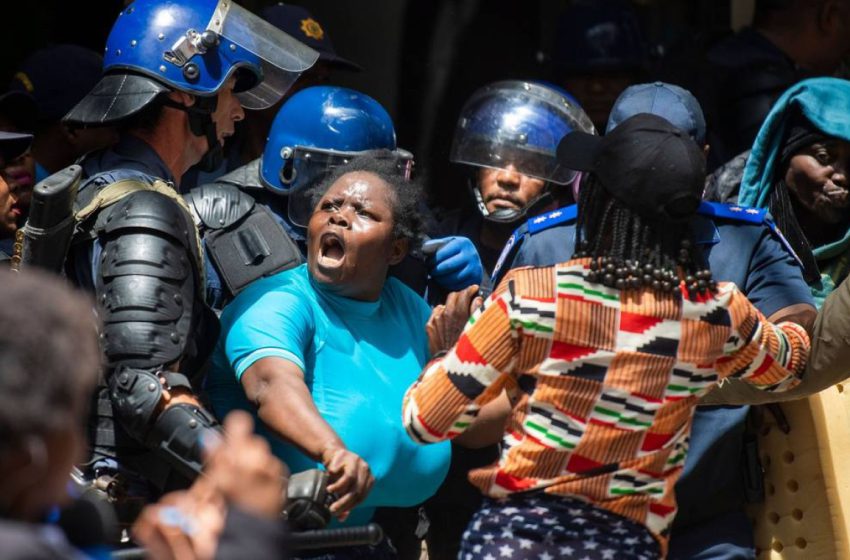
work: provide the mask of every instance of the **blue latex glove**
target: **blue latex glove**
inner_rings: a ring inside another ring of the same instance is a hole
[[[483,276],[483,268],[480,258],[474,245],[469,239],[459,236],[452,236],[426,241],[422,247],[423,254],[429,255],[428,262],[430,275],[441,287],[450,291],[458,291],[474,284],[481,284]]]

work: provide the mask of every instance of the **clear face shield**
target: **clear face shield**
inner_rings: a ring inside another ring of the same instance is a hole
[[[299,76],[303,72],[310,68],[318,58],[318,53],[285,33],[273,25],[229,0],[221,0],[218,5],[209,26],[221,25],[220,36],[233,45],[221,46],[236,53],[242,48],[255,58],[253,64],[258,64],[263,80],[252,88],[237,94],[242,106],[248,109],[264,109],[276,104]]]
[[[314,203],[311,190],[336,168],[346,164],[356,157],[367,155],[382,159],[394,160],[399,176],[406,180],[411,179],[414,163],[413,154],[403,149],[389,150],[384,149],[354,152],[346,152],[308,147],[297,146],[293,149],[284,148],[284,164],[280,172],[281,183],[293,186],[289,193],[287,206],[289,219],[292,224],[306,228],[313,210]]]
[[[540,84],[525,82],[500,82],[477,91],[464,107],[456,129],[450,157],[453,162],[487,168],[502,169],[512,165],[522,174],[556,184],[565,185],[576,179],[576,172],[559,164],[556,155],[557,146],[562,138],[573,129],[595,134],[592,122],[574,100]]]

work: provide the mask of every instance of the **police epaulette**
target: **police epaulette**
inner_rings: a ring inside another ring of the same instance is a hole
[[[730,204],[702,201],[697,211],[698,214],[711,217],[717,219],[726,219],[758,224],[765,223],[765,218],[768,210]]]
[[[505,244],[491,275],[491,279],[494,286],[501,280],[501,269],[506,262],[512,262],[521,244],[522,240],[526,234],[531,235],[557,225],[575,220],[577,216],[577,205],[573,204],[535,217],[528,220],[515,230]]]
[[[577,205],[573,204],[535,217],[530,219],[526,222],[528,232],[532,234],[547,229],[556,225],[575,220],[577,216]]]

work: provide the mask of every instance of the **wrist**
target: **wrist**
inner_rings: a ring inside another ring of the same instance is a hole
[[[331,460],[335,453],[341,450],[345,450],[346,448],[343,442],[338,439],[332,439],[327,441],[322,445],[318,454],[318,458],[321,463],[326,466]]]

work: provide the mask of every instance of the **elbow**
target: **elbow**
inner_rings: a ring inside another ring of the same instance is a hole
[[[404,428],[411,440],[420,445],[424,445],[441,441],[447,439],[445,435],[434,429],[427,424],[420,415],[415,402],[411,397],[404,405],[402,417]]]

